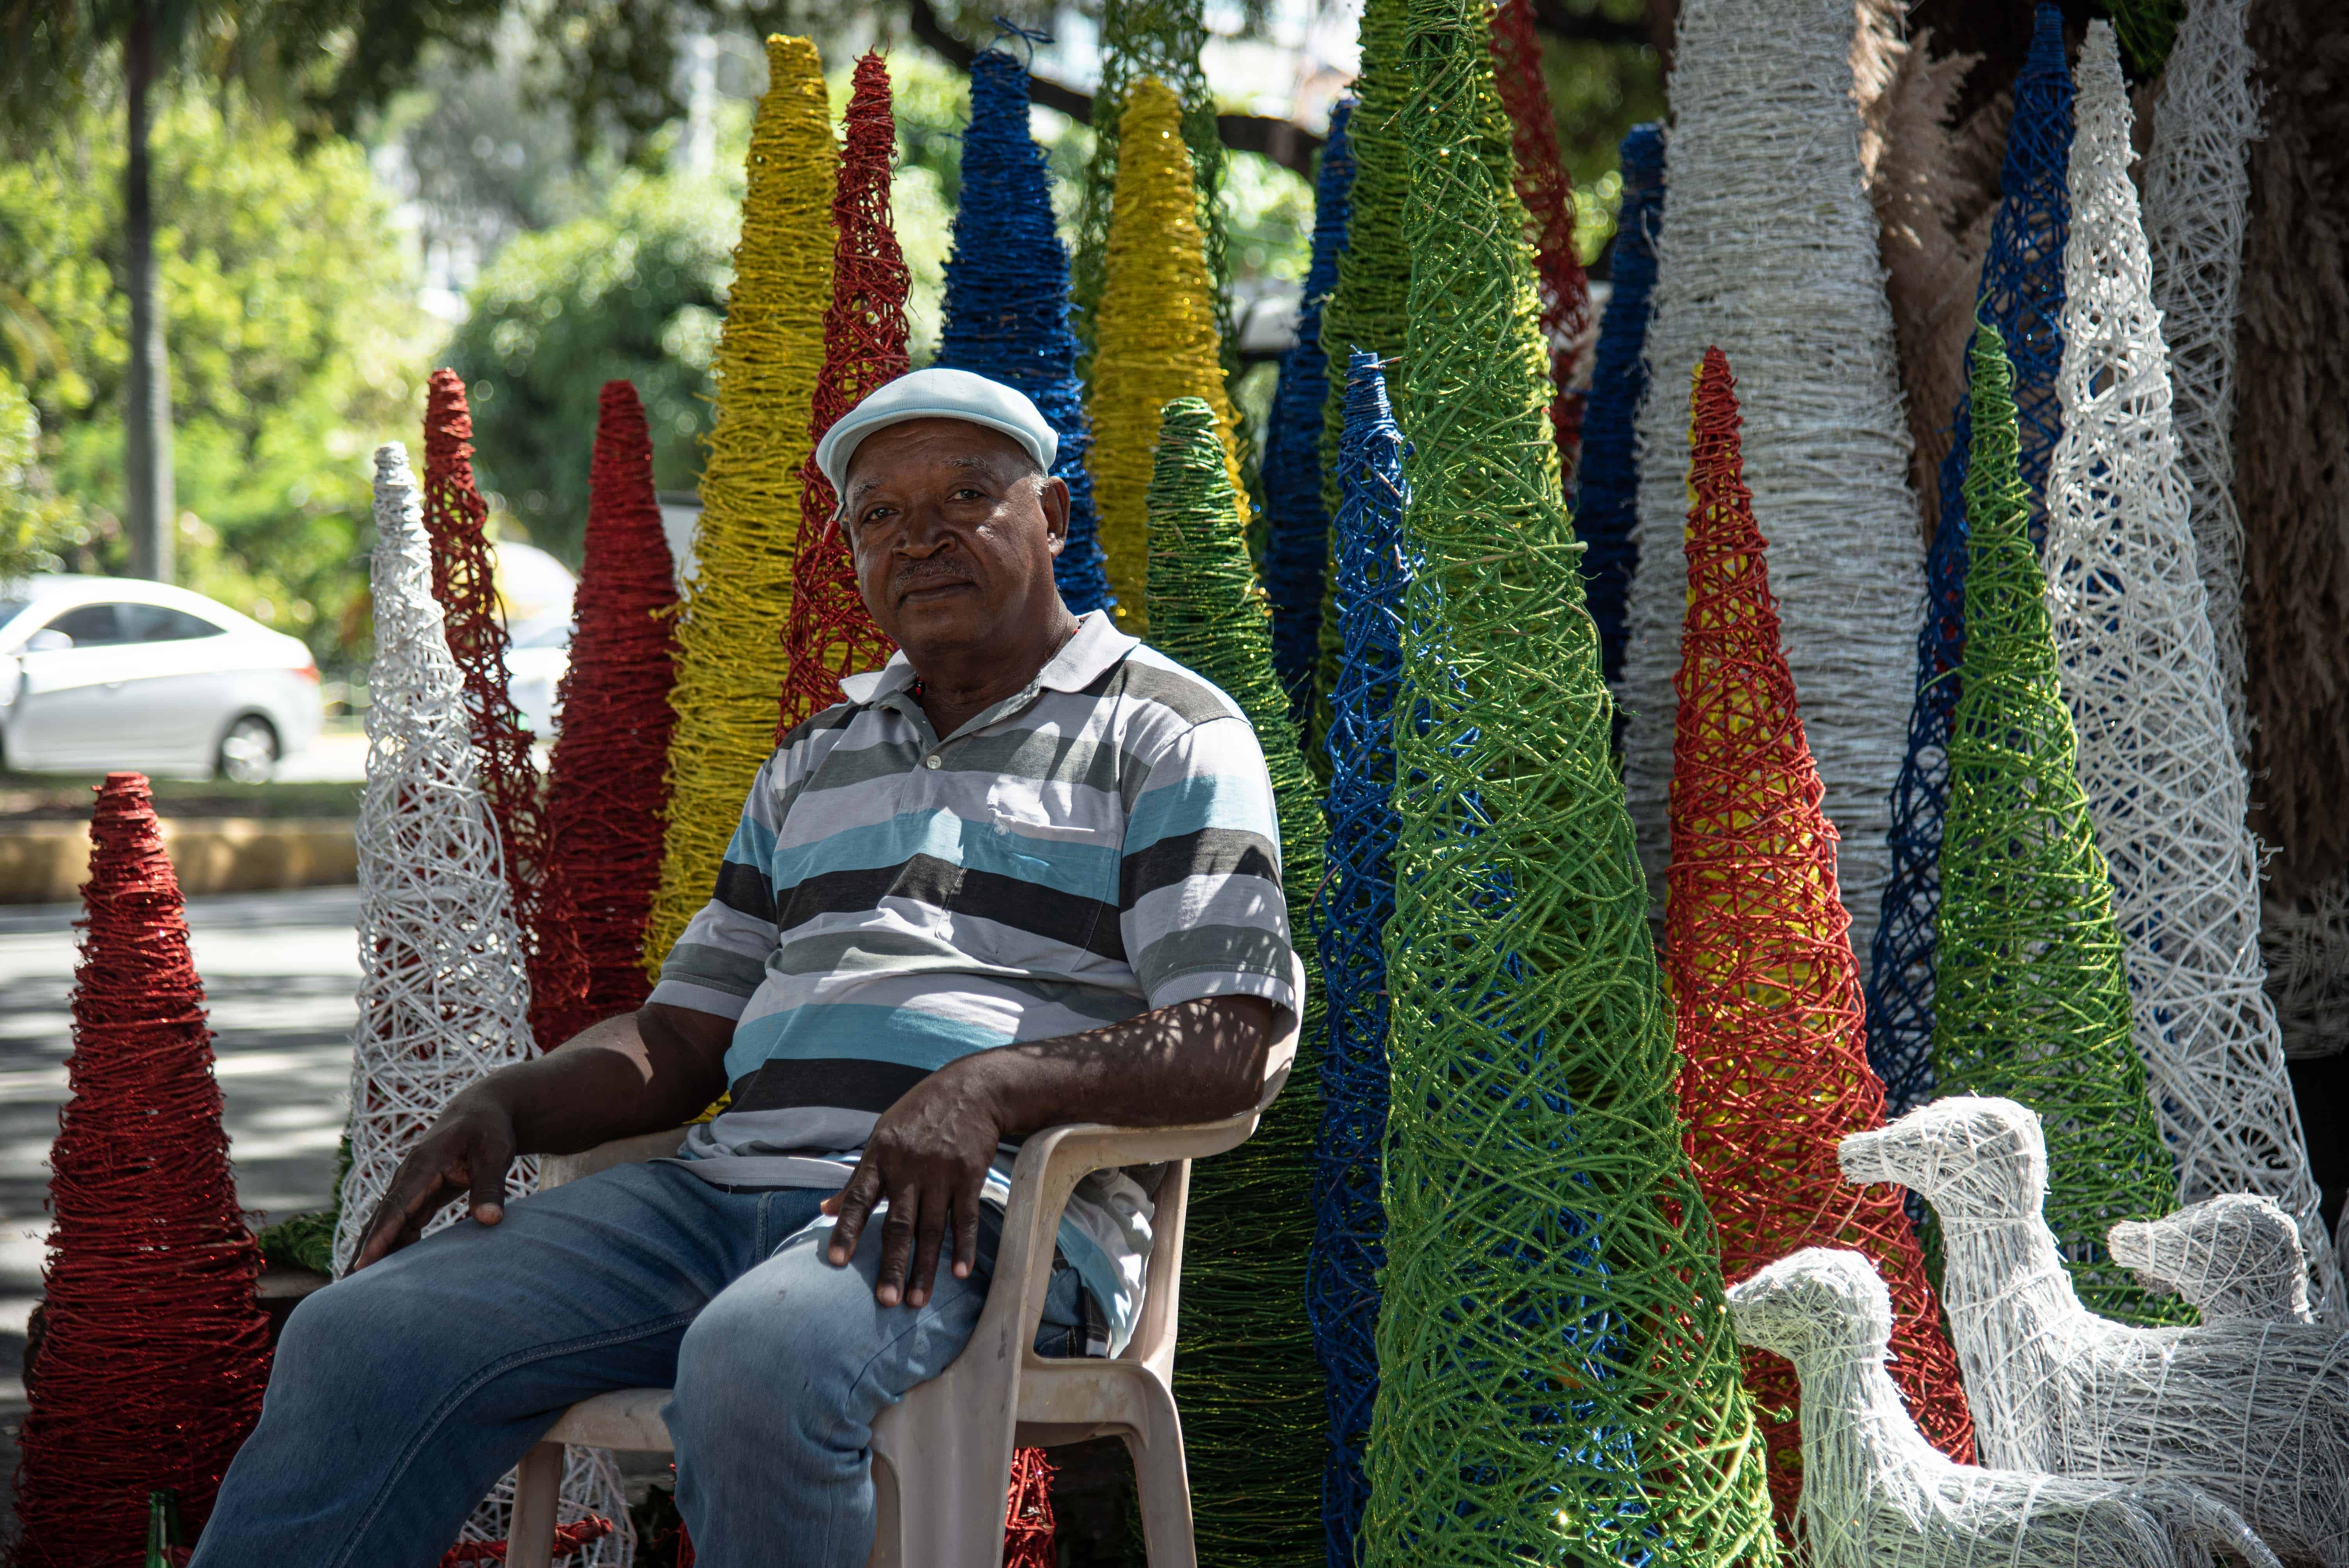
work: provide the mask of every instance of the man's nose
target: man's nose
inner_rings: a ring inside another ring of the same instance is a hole
[[[952,532],[943,526],[942,517],[935,508],[918,507],[910,510],[897,544],[897,552],[910,560],[926,560],[949,547],[952,542]]]

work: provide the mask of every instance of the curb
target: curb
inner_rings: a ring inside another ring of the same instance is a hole
[[[355,822],[347,819],[164,819],[159,824],[183,896],[355,884],[357,879]],[[88,823],[67,820],[0,825],[0,904],[67,903],[77,899],[87,875],[90,844]]]

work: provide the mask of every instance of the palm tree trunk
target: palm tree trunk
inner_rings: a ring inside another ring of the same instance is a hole
[[[123,43],[129,145],[124,181],[127,285],[130,303],[129,356],[125,386],[125,521],[134,575],[167,582],[172,580],[175,507],[169,368],[154,248],[150,184],[150,94],[156,74],[153,0],[134,0]]]

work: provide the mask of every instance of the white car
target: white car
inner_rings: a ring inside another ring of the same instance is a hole
[[[523,726],[540,745],[552,745],[559,717],[557,689],[567,669],[573,624],[568,610],[513,624],[505,661],[509,676],[510,693]]]
[[[306,646],[201,594],[145,580],[55,574],[0,583],[0,760],[10,769],[64,771],[138,770],[166,777],[219,778],[246,783],[266,781],[280,760],[309,747],[324,719],[318,670]]]

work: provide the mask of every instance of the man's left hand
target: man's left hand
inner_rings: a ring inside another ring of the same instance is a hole
[[[993,1097],[968,1066],[976,1057],[936,1071],[909,1090],[878,1119],[850,1181],[822,1206],[837,1220],[827,1259],[836,1267],[850,1262],[875,1207],[886,1201],[875,1298],[883,1306],[925,1306],[930,1296],[947,1229],[953,1229],[952,1270],[955,1279],[968,1279],[976,1267],[982,1185],[997,1150],[1003,1122]]]

